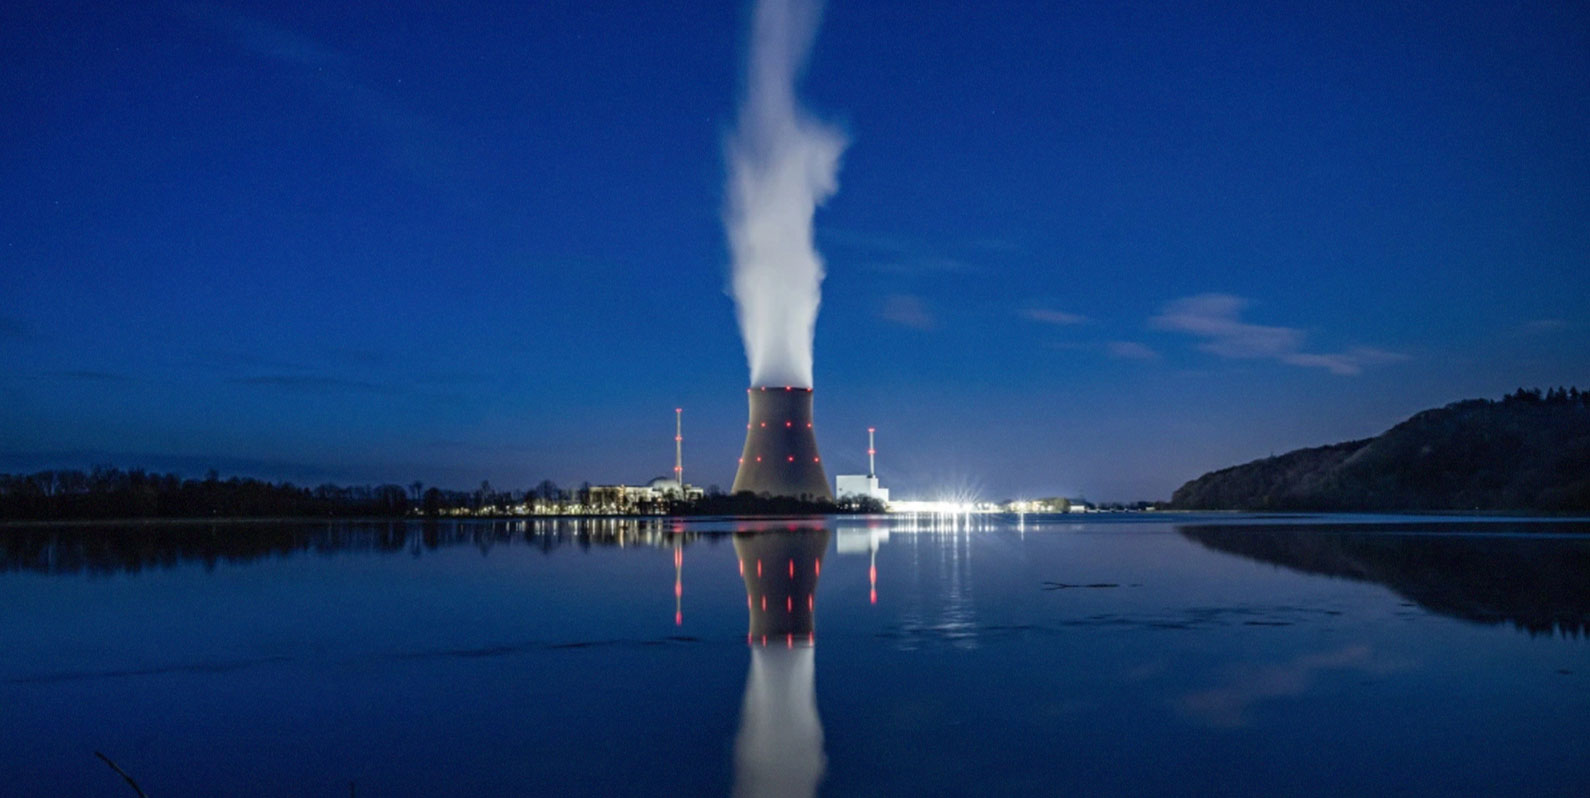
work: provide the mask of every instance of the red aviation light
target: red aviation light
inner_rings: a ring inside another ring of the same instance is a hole
[[[814,457],[814,462],[820,462],[820,457]]]
[[[760,462],[762,461],[762,457],[758,455],[755,459],[756,462]]]
[[[785,390],[788,391],[792,390],[792,387],[790,386],[785,386]]]
[[[794,460],[794,455],[790,455],[786,457],[788,462],[793,462]]]
[[[739,561],[739,574],[742,578],[744,575],[744,570],[743,561]]]
[[[674,593],[677,598],[682,596],[682,585],[680,582],[676,581],[674,588]]]
[[[767,602],[765,594],[761,599],[761,609],[765,613]]]
[[[737,462],[743,464],[745,458],[741,457],[737,459]]]
[[[808,611],[812,611],[814,608],[814,599],[813,594],[808,594]]]
[[[762,561],[758,558],[757,563],[757,577],[760,578],[762,577]]]
[[[682,413],[682,408],[676,408],[676,414],[681,413]]]
[[[787,648],[793,648],[793,633],[787,633]]]
[[[809,430],[813,426],[811,422],[806,422],[806,426]]]
[[[795,567],[794,562],[792,557],[788,563],[788,569],[789,577],[793,579],[795,574]]]
[[[786,428],[788,428],[792,427],[792,421],[791,421],[786,420]]]
[[[820,576],[821,565],[821,561],[819,560],[815,562],[814,571],[814,575]]]
[[[767,422],[760,422],[760,426],[764,428],[767,426],[766,423]]]
[[[786,613],[793,613],[793,601],[792,597],[787,597],[786,604]]]
[[[682,626],[682,612],[676,612],[675,617],[675,626]]]

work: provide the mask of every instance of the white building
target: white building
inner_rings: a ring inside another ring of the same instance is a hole
[[[587,502],[594,511],[624,513],[639,510],[650,511],[660,509],[665,502],[672,499],[699,500],[704,494],[704,489],[687,483],[682,485],[670,477],[657,477],[644,486],[618,485],[591,486]]]
[[[879,486],[879,481],[876,475],[837,475],[836,480],[836,497],[841,500],[848,498],[872,498],[885,503],[889,502],[889,490]]]

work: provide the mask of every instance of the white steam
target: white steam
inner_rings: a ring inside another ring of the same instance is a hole
[[[825,267],[813,244],[813,216],[816,208],[837,190],[837,170],[847,142],[842,132],[807,115],[798,105],[794,91],[822,13],[817,0],[758,0],[754,10],[744,98],[736,125],[726,144],[728,172],[725,224],[732,257],[732,292],[750,367],[752,386],[783,385],[812,388],[812,345]]]

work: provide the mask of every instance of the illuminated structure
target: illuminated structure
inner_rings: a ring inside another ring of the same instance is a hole
[[[838,554],[843,555],[865,553],[869,555],[868,579],[869,583],[869,603],[877,604],[877,569],[876,556],[881,545],[890,539],[890,527],[882,525],[871,526],[869,521],[869,526],[864,528],[839,528],[837,532],[836,549]]]
[[[833,499],[817,448],[813,426],[813,391],[808,388],[780,387],[748,388],[749,418],[746,441],[731,492],[748,492],[759,495],[829,501]]]
[[[672,477],[658,477],[643,486],[625,485],[603,485],[593,486],[589,489],[585,502],[594,512],[617,513],[651,513],[665,511],[670,500],[698,500],[704,496],[705,490],[682,481],[682,408],[676,408],[675,459]]]
[[[682,487],[684,484],[682,476],[682,408],[676,408],[676,420],[675,451],[676,456],[673,477],[676,484]]]
[[[872,498],[884,503],[889,502],[889,490],[881,487],[875,471],[875,458],[876,450],[874,440],[875,428],[868,427],[869,440],[867,452],[869,459],[869,472],[865,475],[840,475],[836,477],[836,493],[840,499],[851,498]]]
[[[826,528],[791,531],[737,533],[733,540],[747,594],[751,658],[735,749],[735,796],[814,796],[826,769],[822,728],[815,701],[815,592],[830,534]]]

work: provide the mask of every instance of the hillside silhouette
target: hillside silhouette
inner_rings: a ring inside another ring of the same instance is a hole
[[[1590,395],[1573,388],[1546,391],[1521,389],[1499,400],[1469,399],[1417,414],[1377,437],[1299,450],[1204,474],[1176,489],[1171,502],[1175,509],[1358,511],[1413,510],[1489,510],[1590,511]]]

